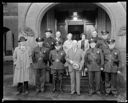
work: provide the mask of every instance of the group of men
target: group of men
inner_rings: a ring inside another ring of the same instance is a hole
[[[63,76],[66,70],[65,68],[68,68],[68,71],[70,75],[71,83],[71,94],[74,94],[76,91],[79,96],[80,94],[80,83],[81,71],[84,70],[88,72],[89,82],[89,95],[91,95],[95,93],[99,94],[104,93],[107,95],[111,93],[115,95],[116,97],[117,93],[117,87],[116,83],[117,73],[120,73],[121,63],[121,59],[119,50],[115,47],[115,40],[107,37],[109,36],[108,32],[104,31],[100,32],[102,33],[102,38],[99,38],[96,31],[93,31],[92,36],[88,41],[88,45],[89,45],[85,52],[83,50],[84,46],[82,44],[79,48],[78,44],[79,43],[75,40],[72,41],[72,47],[67,51],[64,50],[64,42],[61,37],[61,33],[60,32],[56,32],[56,38],[52,38],[52,30],[49,29],[45,31],[46,37],[44,38],[38,37],[36,40],[38,44],[39,45],[33,49],[32,54],[32,58],[33,66],[36,70],[36,89],[37,93],[46,91],[45,90],[46,70],[47,69],[51,68],[50,69],[52,76],[53,92],[55,92],[57,88],[57,80],[59,80],[59,89],[62,93],[63,91]],[[83,42],[83,40],[81,40],[81,45]]]

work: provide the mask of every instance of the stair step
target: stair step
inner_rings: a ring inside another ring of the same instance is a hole
[[[81,85],[80,88],[81,93],[85,93],[88,92],[88,85]],[[63,87],[62,87],[64,92],[68,92],[68,94],[71,90],[71,85],[63,85]],[[52,91],[52,84],[46,84],[46,90],[48,91]],[[57,86],[58,88],[58,85]]]

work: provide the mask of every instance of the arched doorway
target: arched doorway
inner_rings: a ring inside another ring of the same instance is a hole
[[[96,4],[92,3],[79,3],[75,4],[59,4],[55,5],[47,10],[43,16],[40,23],[38,23],[38,27],[39,33],[41,36],[43,35],[46,28],[51,28],[54,34],[55,34],[55,31],[59,30],[63,34],[62,37],[65,38],[68,32],[69,34],[69,32],[73,33],[74,37],[73,35],[74,40],[75,38],[79,40],[80,39],[80,35],[81,33],[85,33],[87,36],[87,38],[90,38],[90,35],[93,30],[97,30],[99,36],[101,36],[101,32],[102,30],[106,30],[110,32],[111,34],[111,29],[112,29],[111,25],[111,21],[109,16],[106,12],[105,10],[104,10]],[[74,12],[77,12],[78,18],[78,20],[73,20],[73,18],[72,17]]]
[[[23,28],[25,26],[30,27],[34,31],[36,35],[35,35],[36,37],[41,34],[40,29],[42,19],[45,14],[48,10],[56,5],[60,4],[58,3],[27,3],[29,4],[25,5],[23,12],[19,13],[19,17],[21,17],[21,19],[19,19],[19,28]],[[109,15],[111,23],[111,35],[112,33],[111,37],[113,38],[116,38],[116,36],[119,32],[119,29],[124,25],[126,25],[126,12],[120,2],[116,2],[118,3],[96,3],[96,5],[100,7],[105,10],[108,15]],[[23,7],[21,3],[21,7],[20,5],[19,10],[20,8],[22,9]]]

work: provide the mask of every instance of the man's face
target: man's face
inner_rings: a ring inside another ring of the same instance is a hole
[[[46,32],[46,38],[50,37],[51,36],[51,32]]]
[[[42,47],[43,42],[37,42],[39,47]]]
[[[91,44],[90,42],[90,47],[93,48],[97,45],[95,44],[97,43],[93,42]]]
[[[92,37],[97,37],[97,32],[93,32],[92,35]]]
[[[68,34],[67,37],[68,40],[71,40],[72,38],[72,34]]]
[[[111,44],[108,45],[110,49],[113,49],[115,47],[115,43]]]
[[[85,40],[85,35],[82,35],[82,40]]]
[[[56,37],[59,38],[60,38],[61,34],[60,32],[56,32]]]
[[[103,40],[104,39],[107,39],[108,37],[108,35],[102,35]]]

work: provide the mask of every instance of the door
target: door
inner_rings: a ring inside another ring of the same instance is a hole
[[[82,35],[80,34],[84,32],[84,25],[68,25],[68,33],[72,33],[73,34],[73,38],[71,39],[76,40],[77,40],[77,41],[81,39],[80,35]]]

